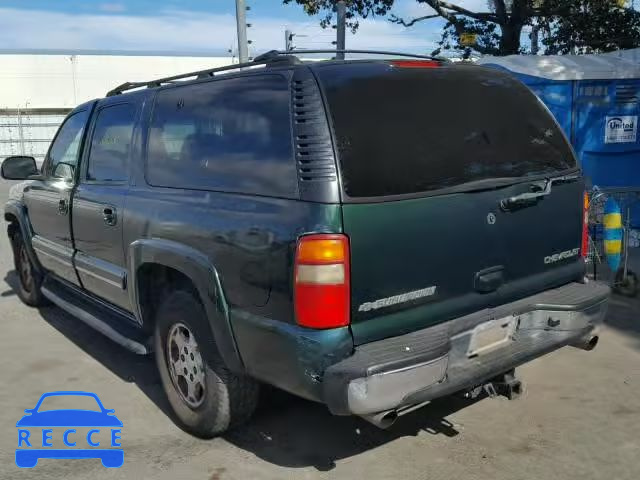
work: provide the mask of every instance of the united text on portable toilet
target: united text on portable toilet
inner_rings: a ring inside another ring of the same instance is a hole
[[[611,55],[518,56],[514,55],[503,57],[485,57],[479,60],[479,64],[509,71],[518,77],[545,103],[561,125],[576,150],[584,172],[592,184],[603,188],[614,187],[637,187],[640,191],[640,136],[638,132],[638,121],[640,117],[640,65]],[[632,222],[635,227],[640,227],[640,204],[633,207]]]

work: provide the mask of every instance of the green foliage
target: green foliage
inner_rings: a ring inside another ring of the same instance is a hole
[[[429,0],[415,0],[433,8],[433,14],[413,19],[404,19],[391,14],[388,20],[409,27],[419,22],[441,17],[447,21],[438,48],[433,54],[439,54],[443,50],[462,50],[467,58],[472,52],[484,54],[501,55],[528,53],[520,44],[524,26],[535,26],[539,31],[546,54],[567,53],[594,53],[640,46],[640,12],[630,7],[625,0],[487,0],[487,11],[478,12],[466,10],[459,1]],[[359,18],[389,15],[395,0],[347,0],[347,22],[352,31],[357,31]],[[336,0],[283,0],[285,4],[296,3],[309,15],[321,15],[321,25],[328,28],[334,19]],[[460,36],[465,33],[476,34],[476,44],[469,46],[461,44]]]
[[[547,54],[588,53],[597,53],[623,49],[634,48],[640,46],[640,13],[636,9],[620,7],[616,1],[598,0],[547,0],[546,7],[550,13],[547,17],[541,17],[539,23],[546,31],[542,41]]]
[[[355,32],[358,27],[358,18],[365,18],[375,16],[382,16],[386,15],[394,4],[394,0],[348,0],[346,16],[347,20],[347,25]],[[283,0],[284,4],[295,3],[303,7],[304,11],[309,15],[321,15],[320,25],[324,28],[331,26],[335,11],[335,6],[338,0]]]

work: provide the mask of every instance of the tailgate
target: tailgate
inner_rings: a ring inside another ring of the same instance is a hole
[[[426,62],[374,61],[314,66],[332,121],[343,193],[343,225],[351,244],[352,331],[357,344],[408,332],[523,297],[580,278],[584,269],[580,255],[584,182],[577,172],[575,155],[551,114],[523,84],[503,72],[471,66],[455,66]],[[534,199],[501,206],[502,200],[534,194]]]
[[[507,212],[500,209],[500,200],[528,191],[529,184],[521,184],[497,190],[454,194],[393,202],[343,205],[344,228],[351,245],[352,328],[357,344],[409,332],[480,310],[518,299],[581,278],[585,270],[579,252],[581,238],[582,198],[582,181],[554,186],[551,194],[533,205]]]

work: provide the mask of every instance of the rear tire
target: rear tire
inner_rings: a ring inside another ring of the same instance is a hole
[[[41,288],[43,280],[43,276],[34,266],[29,256],[26,244],[19,229],[17,227],[11,236],[11,240],[14,257],[14,264],[18,279],[18,284],[17,293],[20,299],[29,306],[38,307],[48,304],[48,302],[42,293]]]
[[[154,338],[155,359],[166,395],[179,424],[185,431],[202,438],[212,438],[247,421],[253,413],[257,405],[259,392],[258,383],[251,378],[231,372],[224,363],[217,350],[204,308],[198,299],[188,292],[179,290],[171,293],[161,304],[156,315]]]

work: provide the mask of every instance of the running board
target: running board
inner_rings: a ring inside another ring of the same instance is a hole
[[[151,352],[148,344],[148,338],[139,327],[133,325],[134,320],[125,314],[103,304],[75,287],[66,284],[47,276],[41,289],[44,296],[57,306],[85,323],[116,343],[137,354],[145,355]]]

